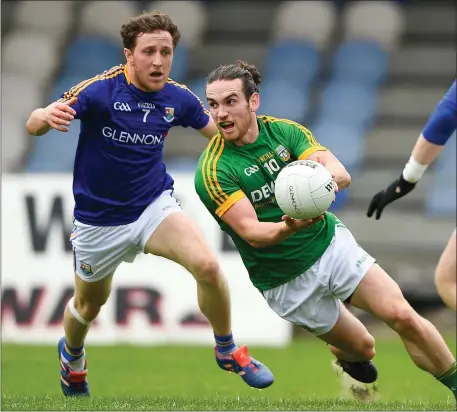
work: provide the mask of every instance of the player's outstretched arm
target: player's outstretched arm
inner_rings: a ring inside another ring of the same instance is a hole
[[[247,198],[243,198],[238,201],[227,211],[222,216],[222,220],[227,224],[241,237],[252,246],[257,248],[271,246],[277,244],[295,233],[299,230],[305,229],[323,218],[321,216],[315,219],[301,220],[296,220],[289,217],[283,217],[283,222],[260,222],[252,205]]]
[[[209,140],[210,140],[216,135],[218,130],[217,127],[212,118],[209,118],[208,124],[204,127],[198,130],[200,134],[201,134]]]
[[[73,98],[64,103],[58,102],[52,103],[45,108],[40,108],[33,111],[26,123],[27,130],[30,135],[39,136],[47,133],[52,128],[64,132],[68,132],[68,127],[76,115],[76,111],[72,108],[70,106],[76,102],[77,98]]]
[[[436,159],[446,143],[457,127],[456,81],[454,83],[432,113],[425,126],[414,147],[409,160],[406,165],[400,177],[390,184],[386,189],[379,192],[373,197],[368,208],[367,215],[370,218],[374,213],[377,220],[381,217],[383,210],[387,205],[411,192],[417,183],[422,177],[428,166]]]

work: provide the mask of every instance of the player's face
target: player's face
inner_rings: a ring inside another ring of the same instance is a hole
[[[173,39],[168,31],[157,30],[151,33],[144,33],[138,36],[136,40],[136,45],[133,52],[127,49],[124,49],[125,56],[133,68],[135,79],[131,79],[135,85],[142,90],[147,91],[159,91],[164,87],[170,74],[173,56]]]
[[[206,95],[210,110],[211,115],[218,129],[225,140],[235,142],[243,138],[249,131],[256,119],[255,112],[258,108],[258,94],[256,93],[247,100],[243,90],[242,80],[238,79],[233,80],[224,80],[216,81],[207,85],[206,90]]]

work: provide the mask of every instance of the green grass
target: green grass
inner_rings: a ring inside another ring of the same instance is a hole
[[[284,349],[250,348],[253,355],[268,365],[275,375],[275,384],[261,392],[250,388],[236,375],[230,375],[218,369],[213,358],[212,348],[198,347],[136,347],[122,346],[100,347],[92,346],[87,349],[89,375],[92,397],[88,399],[66,399],[60,394],[59,373],[56,349],[52,347],[7,345],[2,345],[2,410],[455,410],[455,402],[450,391],[430,376],[413,365],[399,341],[378,341],[376,361],[379,373],[380,402],[366,405],[350,401],[341,401],[337,399],[340,393],[339,383],[330,366],[331,357],[326,348],[320,341],[313,339],[298,342]],[[455,353],[455,340],[448,341]]]

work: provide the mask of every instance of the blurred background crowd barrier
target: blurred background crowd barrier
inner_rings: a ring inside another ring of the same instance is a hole
[[[68,204],[63,206],[54,200],[39,200],[40,196],[54,196],[63,175],[69,191],[80,122],[74,121],[67,135],[52,131],[45,136],[33,137],[26,135],[25,122],[33,108],[46,106],[75,84],[124,61],[119,29],[129,18],[144,11],[158,10],[170,14],[182,31],[182,41],[176,50],[171,77],[176,81],[185,84],[206,103],[204,93],[205,76],[216,66],[241,59],[257,66],[263,75],[260,113],[294,120],[307,126],[320,142],[334,152],[352,174],[353,182],[350,188],[339,196],[334,210],[353,232],[357,239],[401,285],[410,302],[420,309],[443,308],[433,285],[434,267],[455,225],[456,197],[456,138],[452,138],[443,154],[412,193],[386,210],[381,221],[368,220],[365,215],[370,198],[399,175],[429,115],[455,78],[456,69],[455,46],[456,29],[455,6],[452,1],[236,1],[2,1],[2,177],[13,185],[3,187],[2,203],[9,202],[9,188],[25,196],[26,236],[33,237],[33,249],[16,250],[16,259],[26,258],[26,253],[39,253],[40,227],[61,222],[65,236],[71,217],[58,212],[72,207],[71,192],[63,197]],[[192,175],[198,158],[207,142],[193,130],[174,128],[166,142],[165,157],[169,173],[186,178]],[[231,242],[222,237],[218,248],[233,255]],[[33,207],[41,202],[48,204],[50,210],[35,214]],[[51,236],[61,236],[58,229],[49,229]],[[35,190],[36,199],[27,197],[30,190]],[[12,219],[18,225],[25,225],[21,220]],[[190,186],[181,190],[193,191]]]

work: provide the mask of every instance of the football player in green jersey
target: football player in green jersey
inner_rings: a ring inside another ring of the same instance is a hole
[[[300,159],[318,160],[333,174],[335,185],[342,189],[349,185],[351,178],[343,166],[330,151],[320,145],[308,129],[292,121],[257,115],[260,102],[259,90],[260,74],[255,67],[238,60],[237,64],[222,66],[211,72],[207,78],[206,95],[211,114],[219,130],[201,156],[195,178],[195,186],[200,198],[222,229],[230,235],[239,252],[253,284],[263,295],[271,308],[281,317],[304,328],[327,343],[335,357],[334,366],[345,379],[354,378],[357,382],[354,395],[371,399],[376,387],[377,371],[371,361],[375,355],[374,338],[360,321],[347,310],[343,302],[370,313],[383,321],[399,334],[410,356],[417,366],[433,375],[456,394],[456,365],[454,357],[436,328],[428,321],[415,312],[405,299],[397,284],[356,241],[349,230],[330,211],[313,220],[295,220],[284,215],[274,199],[274,182],[281,169],[291,162]]]

